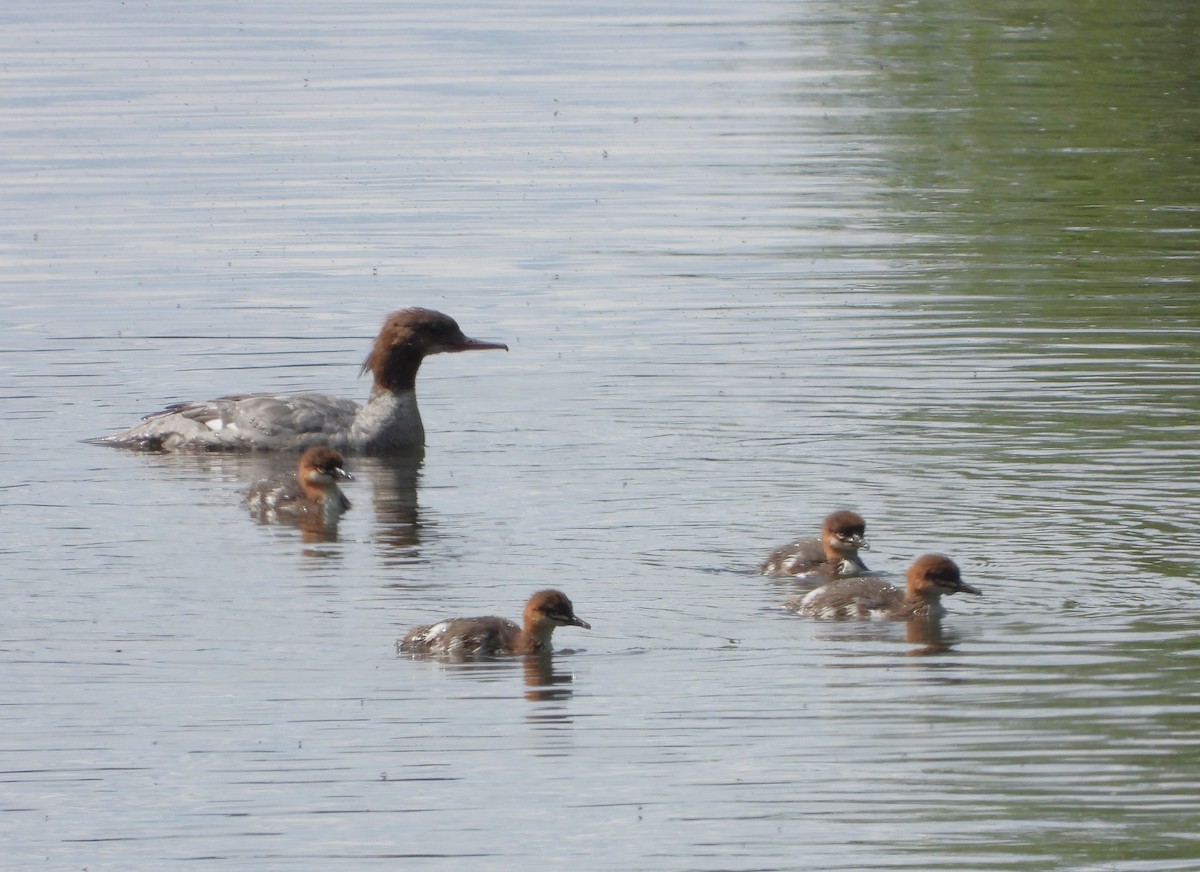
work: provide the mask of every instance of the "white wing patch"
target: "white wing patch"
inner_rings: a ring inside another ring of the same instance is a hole
[[[424,640],[428,642],[433,640],[446,632],[449,626],[449,621],[443,621],[430,626],[424,635]]]
[[[449,633],[451,621],[447,620],[430,626],[419,640],[420,644],[430,649],[431,652],[449,654],[462,648],[462,640],[458,637]]]

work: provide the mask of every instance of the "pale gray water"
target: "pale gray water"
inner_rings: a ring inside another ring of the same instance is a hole
[[[0,13],[1,409],[3,420],[0,826],[6,869],[597,869],[1195,869],[1200,862],[1196,543],[1200,305],[1197,296],[1197,11],[1190,1],[995,8],[995,4],[751,3],[203,4],[13,3]],[[430,452],[418,470],[357,458],[350,511],[333,541],[304,542],[297,529],[257,526],[237,503],[242,488],[272,466],[266,458],[138,456],[82,444],[170,401],[244,390],[310,388],[364,397],[357,369],[385,312],[403,305],[432,305],[512,352],[432,358],[419,382]],[[899,626],[814,624],[779,610],[795,586],[751,574],[766,551],[842,506],[867,516],[871,566],[897,574],[921,551],[949,552],[986,596],[950,599],[944,651],[929,654]],[[457,666],[396,658],[393,641],[412,625],[446,615],[518,612],[529,592],[552,584],[567,591],[593,630],[562,629],[549,672],[516,661]]]

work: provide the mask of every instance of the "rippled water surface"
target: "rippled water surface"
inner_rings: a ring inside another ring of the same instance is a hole
[[[122,4],[12,3],[0,15],[0,215],[3,621],[0,628],[0,821],[6,869],[672,869],[1194,869],[1200,861],[1200,658],[1196,644],[1200,349],[1197,11],[1193,2],[1016,4],[847,2],[422,4]],[[353,508],[332,537],[254,522],[239,494],[279,458],[141,456],[80,443],[170,402],[245,390],[317,389],[364,398],[357,370],[385,312],[408,304],[448,311],[471,336],[509,343],[511,352],[431,358],[418,381],[430,449],[418,466],[354,457]],[[903,625],[811,623],[779,608],[798,584],[753,575],[765,553],[839,507],[867,516],[871,566],[896,578],[920,552],[950,553],[985,597],[950,599],[941,639],[920,638]],[[593,630],[560,629],[553,659],[453,664],[397,658],[393,643],[409,627],[447,615],[518,612],[531,591],[562,587]]]

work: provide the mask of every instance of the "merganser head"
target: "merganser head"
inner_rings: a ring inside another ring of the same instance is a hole
[[[302,453],[299,462],[299,476],[302,483],[322,487],[334,486],[338,480],[353,480],[353,476],[344,470],[344,457],[340,452],[328,446],[315,446]]]
[[[959,568],[950,558],[936,554],[928,554],[918,558],[909,569],[907,575],[907,588],[910,596],[932,599],[961,592],[977,595],[982,595],[980,591],[962,580]]]
[[[865,535],[866,522],[862,516],[852,511],[838,511],[827,516],[822,527],[821,540],[827,552],[831,550],[839,555],[848,553],[853,556],[858,550],[870,550]]]
[[[560,591],[551,589],[537,592],[528,601],[524,610],[524,620],[527,628],[548,623],[553,626],[576,626],[586,629],[591,629],[590,624],[577,617],[574,612],[570,599]]]
[[[454,319],[437,311],[421,308],[408,308],[391,313],[385,321],[369,354],[363,364],[361,372],[373,372],[376,387],[391,390],[412,389],[415,385],[416,373],[423,358],[433,354],[475,350],[498,349],[508,350],[508,345],[477,340],[465,336]]]

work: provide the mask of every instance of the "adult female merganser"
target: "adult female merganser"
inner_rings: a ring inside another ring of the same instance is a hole
[[[419,450],[424,446],[424,432],[416,402],[415,377],[423,359],[431,354],[482,349],[507,349],[506,345],[467,338],[452,317],[424,308],[408,308],[389,314],[361,370],[373,372],[374,384],[367,404],[318,393],[233,395],[209,401],[177,403],[149,415],[129,430],[87,441],[129,449],[151,451],[258,450],[292,451],[322,443],[349,453],[382,454]]]
[[[551,637],[555,628],[561,626],[577,626],[589,630],[591,625],[575,616],[571,602],[565,594],[556,590],[543,590],[534,594],[524,607],[523,628],[505,618],[493,616],[451,619],[413,629],[397,644],[398,652],[455,657],[540,654],[552,651]]]
[[[942,596],[962,592],[981,595],[979,590],[962,581],[959,568],[950,558],[929,553],[917,559],[908,570],[906,591],[902,591],[877,578],[845,578],[833,580],[811,591],[802,597],[785,603],[785,607],[802,615],[829,620],[865,619],[878,620],[908,620],[924,618],[938,619],[946,613],[940,601]]]
[[[862,516],[852,511],[837,511],[825,517],[820,537],[799,539],[775,549],[759,567],[759,574],[773,577],[802,576],[833,578],[858,575],[869,571],[858,555],[859,549],[870,550],[865,538],[865,521]]]
[[[344,470],[344,459],[341,453],[327,446],[316,446],[305,451],[299,460],[297,471],[276,478],[261,480],[251,485],[244,499],[245,504],[259,520],[273,520],[281,518],[319,521],[327,525],[334,525],[342,513],[351,508],[351,504],[337,484],[341,480],[352,480],[352,476]]]

